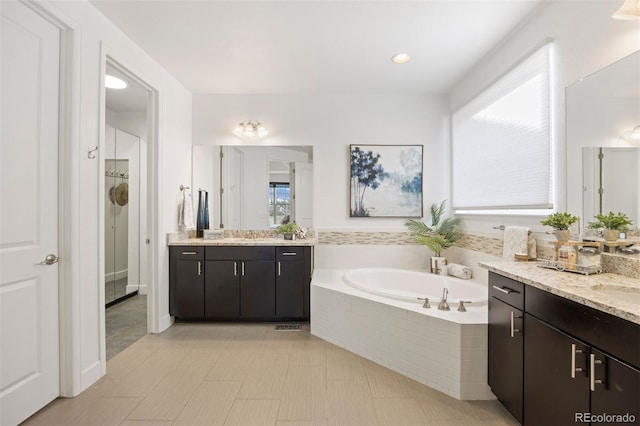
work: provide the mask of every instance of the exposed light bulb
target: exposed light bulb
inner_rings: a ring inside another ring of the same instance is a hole
[[[240,124],[231,132],[235,135],[239,137],[241,137],[243,132],[243,126]]]
[[[253,137],[255,134],[254,128],[252,124],[251,123],[247,123],[249,124],[246,124],[243,132],[242,135],[246,137]]]
[[[259,123],[258,124],[257,131],[258,137],[262,138],[268,135],[268,131]]]
[[[119,90],[121,89],[125,89],[128,85],[127,81],[118,77],[106,74],[105,77],[105,87],[111,89],[115,89]]]
[[[639,125],[637,126],[636,126],[630,136],[630,138],[636,140],[640,140],[640,125]]]

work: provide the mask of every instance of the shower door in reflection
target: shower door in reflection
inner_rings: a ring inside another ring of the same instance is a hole
[[[107,125],[106,132],[106,141],[107,153],[105,161],[105,305],[112,304],[138,291],[140,279],[139,268],[139,215],[140,205],[139,188],[140,138]]]

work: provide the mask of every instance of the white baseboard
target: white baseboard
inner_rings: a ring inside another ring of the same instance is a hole
[[[81,384],[81,392],[88,388],[98,380],[105,374],[105,370],[101,361],[97,360],[92,364],[88,367],[82,371],[80,380]],[[105,365],[106,367],[106,360]]]

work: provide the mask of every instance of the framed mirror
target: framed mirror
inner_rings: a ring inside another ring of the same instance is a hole
[[[640,50],[567,87],[566,92],[567,174],[567,210],[581,216],[583,226],[592,221],[595,214],[621,211],[629,216],[637,228],[640,217],[640,141],[631,137],[634,128],[640,125]]]
[[[285,221],[295,221],[300,227],[313,227],[313,146],[292,146],[194,145],[193,150],[193,173],[192,186],[195,199],[199,189],[209,191],[209,201],[210,223],[212,228],[256,230],[273,229]]]

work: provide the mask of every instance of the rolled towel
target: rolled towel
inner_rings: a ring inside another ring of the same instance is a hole
[[[469,267],[461,264],[449,263],[448,266],[448,274],[455,277],[463,279],[472,279],[472,269]]]

